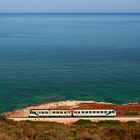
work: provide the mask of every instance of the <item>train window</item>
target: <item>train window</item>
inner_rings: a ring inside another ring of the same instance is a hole
[[[100,112],[103,113],[103,111]]]
[[[99,113],[99,111],[96,112]]]
[[[88,111],[85,111],[85,113],[88,113]]]
[[[63,114],[63,112],[60,112],[60,114]]]
[[[80,111],[78,111],[78,114],[80,114]]]
[[[45,114],[48,114],[48,112],[45,112]]]
[[[58,114],[59,114],[59,112],[55,112]]]
[[[67,112],[64,112],[65,115]]]
[[[104,111],[104,113],[107,113],[107,111]]]
[[[82,114],[84,114],[84,111],[82,111]]]
[[[112,111],[112,113],[115,113],[115,111]]]
[[[89,113],[92,113],[92,111],[89,111]]]
[[[55,111],[53,111],[53,114],[55,114]]]
[[[93,111],[93,113],[96,113],[96,111]]]
[[[73,112],[77,114],[77,111],[75,111]]]

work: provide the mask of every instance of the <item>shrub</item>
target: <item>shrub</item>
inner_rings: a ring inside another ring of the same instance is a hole
[[[77,120],[79,121],[72,123],[75,125],[92,125],[94,123],[92,121],[88,120]]]
[[[133,139],[138,140],[140,140],[140,133],[136,134],[133,134],[131,135]]]
[[[126,124],[131,125],[133,126],[137,124],[137,122],[133,121],[130,121],[126,122]]]
[[[126,112],[125,115],[139,115],[139,113],[137,112]]]
[[[0,115],[0,121],[6,121],[7,119],[5,115],[1,114]]]
[[[115,120],[117,121],[106,120],[108,121],[100,121],[96,124],[103,125],[120,125],[121,123],[122,122]]]
[[[62,123],[52,122],[47,122],[43,121],[45,122],[41,121],[32,121],[26,120],[28,121],[23,121],[23,122],[35,125],[50,125],[48,124],[53,125],[57,125]]]
[[[78,135],[77,139],[80,140],[93,140],[92,137],[92,135],[87,132],[85,132],[81,133],[80,135]]]
[[[12,138],[5,133],[0,133],[0,140],[13,140],[13,138]]]
[[[125,140],[126,138],[127,133],[125,129],[123,128],[109,128],[109,133],[112,137],[116,136],[121,140]]]

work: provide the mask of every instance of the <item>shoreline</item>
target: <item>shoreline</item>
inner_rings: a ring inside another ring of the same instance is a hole
[[[45,103],[33,105],[28,106],[24,108],[15,110],[10,112],[6,112],[2,114],[6,115],[8,118],[23,117],[27,118],[29,113],[29,110],[32,109],[72,109],[70,110],[75,109],[114,109],[116,110],[118,115],[116,116],[121,116],[125,114],[127,112],[136,111],[140,112],[140,103],[136,103],[120,104],[122,105],[112,103],[104,102],[88,101],[79,101],[73,100],[75,101],[67,100],[66,101],[62,101],[54,102]]]

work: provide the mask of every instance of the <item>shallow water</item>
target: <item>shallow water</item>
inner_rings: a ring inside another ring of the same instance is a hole
[[[140,102],[140,15],[130,14],[125,15],[121,14],[117,15],[110,14],[104,15],[106,14],[0,14],[0,112],[7,111],[25,106],[30,104],[34,104],[42,102],[46,102],[62,100],[91,100],[117,103]]]

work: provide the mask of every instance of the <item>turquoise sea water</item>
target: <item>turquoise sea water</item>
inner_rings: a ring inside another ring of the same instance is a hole
[[[63,100],[91,100],[117,103],[140,102],[140,14],[60,14],[0,14],[0,112],[7,111],[33,104],[44,102]]]

